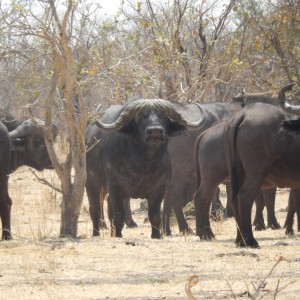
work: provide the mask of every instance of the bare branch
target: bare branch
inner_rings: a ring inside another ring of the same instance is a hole
[[[47,180],[44,178],[39,177],[32,169],[30,169],[31,173],[36,177],[39,182],[43,184],[48,186],[54,190],[62,194],[62,190],[58,188],[52,184]]]

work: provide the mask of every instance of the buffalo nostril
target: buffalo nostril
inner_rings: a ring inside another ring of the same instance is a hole
[[[152,128],[148,128],[146,132],[147,136],[151,138],[162,138],[164,136],[164,132],[163,128],[159,127],[150,127]]]

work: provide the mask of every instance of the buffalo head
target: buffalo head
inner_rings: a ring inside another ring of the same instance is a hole
[[[26,165],[34,168],[40,171],[44,169],[51,169],[53,168],[46,146],[45,142],[44,129],[44,121],[37,119],[27,119],[22,123],[14,130],[9,133],[11,142],[11,146],[13,153],[13,159],[12,168],[15,169],[22,165]],[[53,132],[55,138],[57,134],[57,128],[55,124],[53,124]]]
[[[130,136],[134,135],[140,137],[145,143],[154,144],[163,143],[167,141],[167,136],[174,136],[186,134],[188,129],[199,127],[202,121],[201,114],[201,109],[196,104],[184,105],[161,99],[141,99],[122,105],[113,105],[106,110],[102,118],[96,121],[97,126],[104,131],[116,131],[118,134]]]

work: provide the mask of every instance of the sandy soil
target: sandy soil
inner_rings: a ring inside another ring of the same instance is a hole
[[[101,237],[91,238],[92,227],[88,212],[88,204],[85,197],[79,224],[79,235],[83,238],[76,240],[58,238],[60,222],[60,195],[38,182],[29,169],[23,168],[14,173],[10,179],[10,193],[13,199],[12,220],[13,240],[0,242],[0,299],[182,299],[186,299],[185,286],[189,276],[198,275],[199,281],[190,291],[198,299],[300,299],[300,245],[299,234],[293,237],[286,237],[283,229],[275,231],[270,229],[254,233],[262,249],[239,249],[234,246],[235,224],[233,219],[213,223],[216,240],[210,242],[200,241],[197,236],[179,236],[177,224],[173,223],[173,237],[165,237],[161,240],[151,240],[150,235],[150,224],[144,222],[147,213],[139,208],[140,200],[133,200],[134,218],[140,226],[135,229],[124,229],[124,238],[111,238],[108,230],[103,230]],[[286,213],[281,210],[287,205],[287,190],[280,190],[277,195],[276,214],[280,224],[284,224]],[[42,174],[52,181],[57,181],[53,171],[47,171]],[[194,221],[191,219],[191,227],[194,228]]]

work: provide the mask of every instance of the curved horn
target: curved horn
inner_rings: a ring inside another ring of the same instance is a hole
[[[296,85],[293,83],[291,83],[285,86],[279,91],[278,96],[278,100],[280,105],[286,112],[294,114],[300,114],[300,105],[295,105],[295,106],[288,103],[286,100],[285,92],[291,90],[294,85]]]
[[[119,106],[115,109],[111,108],[107,109],[102,119],[96,121],[96,125],[102,129],[107,130],[117,130],[121,128],[127,120],[130,120],[134,118],[138,112],[148,109],[161,109],[165,111],[169,118],[179,123],[189,126],[193,127],[198,126],[203,122],[202,118],[195,122],[187,120],[189,119],[183,116],[181,112],[185,110],[185,106],[178,104],[173,103],[167,100],[161,99],[138,99],[140,100],[133,101],[122,107]],[[196,106],[198,107],[198,111],[202,112],[200,107]],[[111,119],[108,123],[105,119]]]
[[[127,121],[131,119],[135,116],[137,112],[137,108],[139,107],[138,103],[134,103],[138,101],[134,101],[133,103],[129,103],[125,105],[113,105],[106,109],[102,118],[95,121],[96,125],[103,130],[107,131],[120,129],[126,122]]]
[[[171,104],[167,106],[166,111],[167,114],[169,118],[176,122],[180,123],[186,126],[191,128],[198,127],[202,124],[204,120],[203,115],[203,110],[200,104],[196,103],[195,103],[184,105],[178,103],[174,103],[167,101]]]
[[[29,119],[27,120],[26,120],[14,130],[9,133],[10,137],[13,139],[20,138],[25,136],[32,132],[37,127],[36,123],[37,124],[43,125],[43,121],[36,119],[34,121],[30,119]]]
[[[33,131],[36,126],[35,125],[31,120],[26,120],[14,130],[13,131],[9,133],[11,138],[13,139],[23,137],[27,135],[29,133]]]

